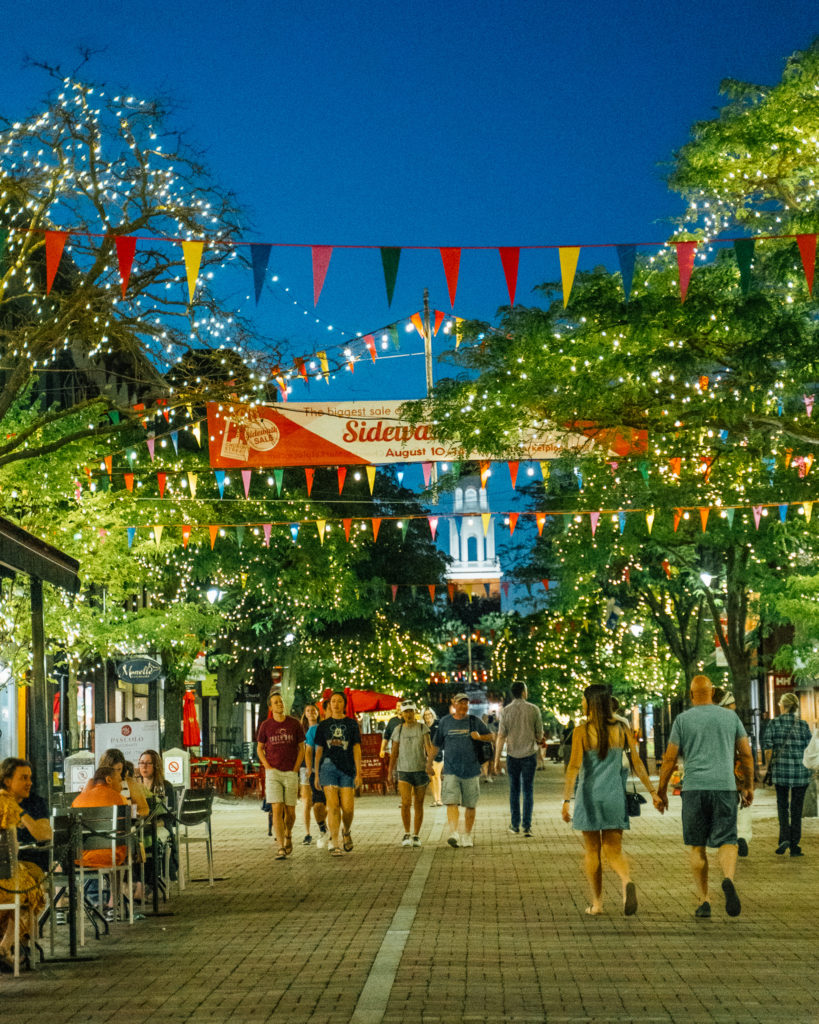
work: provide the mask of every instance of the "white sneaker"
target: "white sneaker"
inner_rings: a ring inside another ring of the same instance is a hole
[[[474,845],[471,833],[465,833],[461,838],[460,845],[463,847],[473,847]]]
[[[454,848],[459,848],[460,844],[459,834],[456,832],[452,832],[447,841],[450,846]]]
[[[319,834],[316,840],[316,847],[319,849],[324,849],[327,845],[327,833],[319,833]]]
[[[412,836],[412,844],[413,848],[421,848],[421,841],[419,835]]]
[[[401,843],[402,847],[410,847],[412,844],[412,839],[410,834],[404,834],[403,838]]]

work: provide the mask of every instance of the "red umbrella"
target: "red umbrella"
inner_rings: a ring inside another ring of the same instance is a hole
[[[183,746],[187,747],[194,746],[199,746],[201,742],[201,737],[196,708],[194,691],[186,689],[183,700]]]
[[[398,706],[399,698],[394,695],[364,690],[355,690],[345,687],[344,692],[347,699],[347,714],[351,717],[364,713],[382,710],[393,710]],[[333,691],[328,688],[323,693],[322,700],[326,700]]]

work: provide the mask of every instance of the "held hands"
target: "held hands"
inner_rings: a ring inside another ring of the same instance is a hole
[[[652,796],[653,805],[659,813],[663,814],[668,807],[668,799],[667,794],[660,794],[659,792],[655,792]]]
[[[741,806],[744,808],[751,805],[754,797],[754,791],[751,789],[744,789],[740,791]]]

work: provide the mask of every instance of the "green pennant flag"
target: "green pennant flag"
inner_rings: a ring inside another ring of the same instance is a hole
[[[102,492],[107,492],[109,489],[109,478],[107,474],[103,474],[98,478],[99,486],[99,490]]]
[[[388,301],[388,305],[391,305],[396,281],[401,251],[399,247],[381,247],[380,251],[385,280]]]
[[[277,493],[280,497],[282,491],[283,477],[283,468],[274,468],[273,473],[275,484],[277,489]]]
[[[236,526],[236,534],[238,546],[240,548],[242,547],[245,533],[245,526]]]
[[[743,295],[747,295],[749,291],[751,280],[751,264],[754,252],[754,239],[736,239],[734,243],[735,256],[740,275],[740,285]]]
[[[568,533],[572,523],[572,515],[564,515],[564,533]]]
[[[401,522],[402,537],[402,541],[405,541],[409,524],[409,520],[405,520]]]
[[[456,479],[459,477],[461,466],[461,461],[456,461],[451,463],[451,470],[453,475]]]
[[[392,343],[395,349],[398,350],[400,349],[400,337],[398,329],[395,325],[391,325],[388,329]]]
[[[649,469],[649,463],[645,460],[641,460],[639,464],[638,463],[638,468],[643,478],[646,483],[648,481]]]
[[[729,507],[726,511],[726,517],[728,522],[729,528],[732,528],[734,519],[735,509]]]
[[[108,414],[112,424],[117,425],[120,421],[120,414],[118,410],[110,410]]]

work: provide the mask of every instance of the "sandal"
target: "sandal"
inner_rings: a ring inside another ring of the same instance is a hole
[[[292,853],[293,848],[292,839],[292,835],[288,834],[285,836],[284,851],[287,856]]]
[[[630,882],[626,885],[624,901],[624,916],[630,916],[636,914],[638,906],[636,888],[633,882]]]
[[[284,848],[280,848],[274,858],[276,860],[284,860],[287,858],[287,854]]]
[[[353,851],[353,844],[351,834],[351,830],[347,832],[342,832],[343,844],[344,851],[349,852]]]
[[[331,856],[336,857],[342,857],[344,852],[338,847],[334,847],[331,851]]]
[[[602,908],[596,910],[591,906],[587,906],[585,910],[586,915],[593,916],[598,916],[602,915]]]

